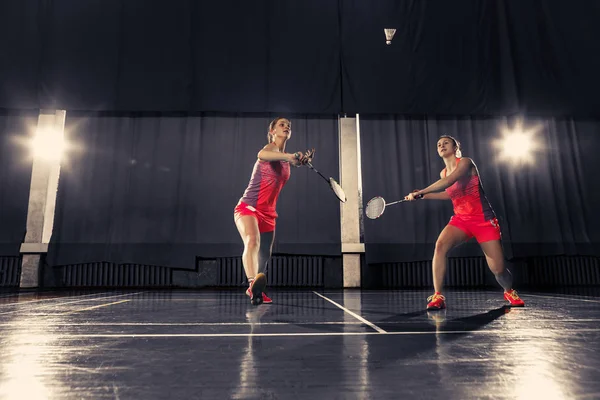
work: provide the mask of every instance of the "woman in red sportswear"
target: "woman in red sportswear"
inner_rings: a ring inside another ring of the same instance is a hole
[[[275,222],[278,215],[276,211],[276,202],[281,190],[290,177],[290,164],[297,167],[306,163],[311,160],[314,150],[310,150],[303,154],[299,152],[291,154],[285,152],[286,143],[291,138],[291,122],[284,118],[277,118],[269,124],[268,139],[268,144],[259,151],[248,186],[235,208],[234,213],[234,220],[244,244],[244,250],[242,260],[244,268],[249,284],[246,293],[250,298],[253,305],[273,302],[264,292],[267,282],[264,269],[270,257],[274,240]]]
[[[427,310],[437,310],[446,308],[445,298],[442,294],[442,288],[446,267],[447,254],[454,247],[474,237],[480,245],[490,269],[504,290],[504,298],[513,306],[525,306],[512,286],[512,276],[509,270],[504,266],[504,256],[500,241],[501,235],[499,224],[494,212],[485,195],[477,167],[471,159],[466,157],[461,157],[460,144],[456,139],[448,135],[444,135],[439,138],[437,145],[438,154],[444,160],[445,168],[441,171],[439,180],[424,189],[415,191],[405,196],[406,200],[424,199],[451,200],[453,204],[454,214],[447,225],[440,234],[436,242],[432,263],[434,289],[435,293],[428,298]]]

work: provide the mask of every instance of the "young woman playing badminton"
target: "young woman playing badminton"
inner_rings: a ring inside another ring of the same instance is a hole
[[[276,211],[276,203],[281,190],[290,177],[290,164],[297,167],[310,162],[314,153],[314,149],[308,151],[304,154],[297,152],[293,154],[285,153],[286,142],[291,138],[291,122],[284,118],[277,118],[269,124],[268,143],[258,154],[258,158],[253,169],[249,184],[234,210],[234,220],[244,244],[244,250],[242,260],[249,286],[246,292],[254,306],[263,303],[272,303],[272,301],[264,292],[267,281],[264,269],[271,255],[274,240],[275,222],[278,215]]]
[[[442,294],[442,288],[446,267],[446,260],[447,254],[453,247],[474,237],[480,245],[486,258],[489,267],[504,290],[504,298],[513,306],[525,306],[512,286],[512,276],[509,270],[504,266],[504,256],[500,241],[501,237],[500,227],[493,210],[485,195],[476,165],[470,158],[461,157],[460,144],[456,139],[448,135],[442,135],[438,141],[437,148],[439,156],[444,160],[445,168],[441,171],[439,180],[424,189],[415,191],[407,195],[404,199],[411,201],[421,196],[425,199],[451,200],[453,204],[454,214],[447,225],[440,234],[436,243],[432,262],[434,294],[428,298],[427,310],[437,310],[446,308],[445,298]]]

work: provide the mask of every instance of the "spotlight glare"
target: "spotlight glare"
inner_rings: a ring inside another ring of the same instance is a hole
[[[65,146],[63,133],[52,129],[38,129],[34,137],[31,142],[31,147],[35,158],[36,158],[48,161],[59,161],[62,157]]]
[[[534,153],[540,148],[535,138],[535,134],[539,128],[535,128],[528,131],[522,131],[519,125],[515,130],[506,130],[501,133],[503,137],[494,141],[494,146],[500,150],[500,160],[509,162],[513,164],[533,164],[535,160]]]

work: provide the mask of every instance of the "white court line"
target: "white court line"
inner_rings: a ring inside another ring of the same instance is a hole
[[[600,300],[594,300],[587,298],[580,298],[583,296],[574,297],[567,294],[561,296],[559,295],[551,296],[532,294],[525,291],[520,291],[521,296],[530,297],[537,297],[553,299],[562,299],[582,301],[587,302],[600,303]],[[454,293],[450,292],[453,298],[470,297],[474,294],[496,294],[499,292],[487,291],[475,291],[471,293],[466,293],[462,292],[458,293]],[[365,292],[357,293],[353,292],[343,293],[341,292],[337,294],[346,296],[347,295],[355,295],[358,297],[364,297],[368,295],[375,295],[380,296],[385,295],[384,291],[382,293]],[[405,298],[412,299],[413,296],[403,296]],[[403,294],[413,294],[410,292],[404,291]],[[394,291],[385,291],[388,294]],[[402,296],[398,295],[397,297],[402,297]]]
[[[122,300],[114,302],[97,305],[84,308],[67,312],[63,313],[60,313],[60,315],[71,314],[79,312],[86,311],[99,308],[122,303],[132,301],[129,299],[125,299],[127,300]]]
[[[535,297],[546,298],[555,299],[572,300],[579,301],[596,303],[600,303],[600,300],[593,300],[577,298],[570,297],[556,296],[548,296],[525,293],[521,296],[525,296],[525,300],[528,297]]]
[[[41,302],[47,302],[55,300],[67,299],[76,297],[79,298],[85,297],[96,296],[113,293],[114,292],[105,292],[103,293],[99,293],[77,296],[79,295],[59,296],[50,298],[35,300],[19,302],[0,304],[0,308],[3,307],[23,305],[31,304]],[[16,295],[18,296],[13,297],[20,297],[20,295]],[[34,294],[36,293],[31,293]],[[9,298],[11,297],[6,297]]]
[[[78,300],[47,305],[36,308],[30,310],[26,309],[22,309],[16,310],[0,313],[0,315],[5,315],[15,313],[36,312],[40,310],[64,305],[69,304],[73,304],[88,301],[101,300],[120,297],[133,295],[143,293],[145,292],[134,292],[136,293],[131,293],[119,295],[101,297],[97,298],[89,298]]]
[[[383,333],[377,332],[324,332],[286,333],[223,333],[187,334],[82,334],[72,334],[56,335],[56,339],[104,338],[191,338],[214,337],[218,338],[233,337],[309,337],[336,336],[357,336],[384,335],[401,335],[405,336],[410,335],[427,335],[450,334],[500,334],[504,335],[508,332],[503,329],[497,329],[495,330],[452,331],[428,331],[406,332],[387,332]],[[547,333],[550,331],[543,331],[539,329],[512,330],[511,332],[522,334],[529,332],[537,336],[541,333]],[[583,328],[581,329],[570,329],[565,332],[570,333],[600,332],[600,328]],[[544,336],[555,336],[559,333],[549,332],[553,334]]]
[[[202,323],[121,323],[113,323],[109,322],[105,323],[65,323],[61,322],[55,323],[37,323],[33,320],[30,324],[28,321],[28,326],[46,326],[50,325],[55,326],[192,326],[190,327],[199,326],[268,326],[297,325],[363,325],[364,323],[359,321],[355,322],[343,322],[339,321],[331,322],[300,322],[296,323],[284,322],[262,322],[258,323],[244,322]],[[11,323],[0,323],[0,326],[11,326]],[[123,300],[127,302],[131,300]]]
[[[334,301],[320,294],[315,291],[313,291],[313,293],[322,298],[333,304],[357,319],[361,321],[375,330],[379,333],[387,333],[387,332],[376,325],[368,321],[362,317],[355,313],[342,306]]]
[[[42,322],[31,321],[26,324],[31,327],[42,326],[79,326],[83,327],[102,326],[151,326],[184,327],[221,326],[280,326],[293,325],[297,326],[328,325],[363,325],[364,323],[360,321],[353,322],[349,321],[296,322],[261,322],[257,323],[245,322],[213,322],[181,323],[128,322]],[[536,319],[535,322],[542,323],[554,322],[569,323],[600,322],[598,318],[590,319]],[[385,323],[388,325],[409,325],[423,322],[415,319],[411,321],[391,321]],[[114,304],[131,301],[133,300],[124,300],[99,306],[89,307],[88,309]],[[0,323],[0,327],[14,326],[9,322],[7,323]],[[86,310],[84,309],[78,311]]]

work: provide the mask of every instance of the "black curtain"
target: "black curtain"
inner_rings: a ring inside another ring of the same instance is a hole
[[[32,162],[33,158],[29,144],[34,135],[37,123],[37,112],[23,112],[0,110],[0,237],[0,256],[18,256],[20,245],[25,238],[28,203],[31,180]]]
[[[475,0],[448,2],[434,0],[416,1],[381,0],[376,2],[342,1],[343,111],[375,114],[468,115],[509,115],[516,112],[526,112],[550,116],[598,116],[600,81],[596,76],[600,66],[600,55],[593,40],[586,39],[600,36],[600,25],[595,22],[600,18],[600,4],[593,0],[570,2],[551,0],[530,1],[508,0],[489,1]],[[392,43],[386,46],[383,28],[398,28]]]
[[[452,2],[436,0],[379,0],[370,2],[353,0],[255,1],[229,0],[206,2],[190,0],[149,1],[139,0],[88,0],[84,2],[25,0],[0,2],[0,107],[111,111],[138,111],[346,113],[446,115],[508,115],[523,112],[556,116],[599,117],[600,57],[594,38],[600,37],[600,4],[595,0],[566,1],[560,0],[464,0]],[[398,29],[390,46],[385,44],[384,28]]]
[[[247,186],[258,151],[267,143],[268,124],[273,117],[245,115],[89,115],[68,113],[65,130],[73,148],[65,157],[61,172],[54,228],[48,259],[49,264],[56,265],[103,261],[194,268],[196,257],[240,256],[243,248],[233,220],[233,209]],[[280,253],[333,255],[340,252],[339,201],[333,196],[327,184],[307,168],[293,168],[291,178],[279,197],[275,252]],[[333,175],[338,167],[337,117],[292,116],[292,137],[285,148],[287,152],[317,148],[314,164]]]
[[[441,134],[450,134],[462,141],[463,155],[472,158],[478,166],[486,193],[499,219],[502,229],[504,249],[508,258],[544,255],[600,255],[600,215],[594,210],[600,202],[600,190],[595,176],[600,169],[600,163],[595,147],[600,129],[600,121],[530,118],[523,120],[517,118],[409,119],[394,117],[361,117],[361,138],[363,169],[364,203],[374,196],[381,195],[388,201],[398,200],[414,189],[421,189],[438,179],[444,165],[436,151],[436,141]],[[365,238],[367,259],[371,263],[422,260],[430,259],[438,235],[452,215],[452,202],[431,200],[390,206],[379,220],[365,219]],[[538,145],[529,164],[514,164],[503,158],[502,151],[495,145],[505,132],[520,128],[525,131],[535,131],[535,140]],[[451,255],[458,256],[482,255],[478,246],[473,241],[454,250]]]
[[[215,2],[180,0],[159,1],[131,0],[93,0],[84,2],[23,0],[17,2],[3,1],[0,5],[0,107],[32,107],[75,110],[262,112],[311,113],[334,114],[340,111],[339,36],[337,0],[291,2],[226,0]]]
[[[378,114],[466,115],[499,113],[503,115],[518,110],[519,102],[509,38],[507,15],[503,10],[503,1],[464,0],[459,2],[382,0],[375,2],[343,1],[343,45],[344,80],[343,97],[345,111]],[[397,28],[391,45],[385,44],[384,28]],[[364,15],[372,15],[369,20]]]

